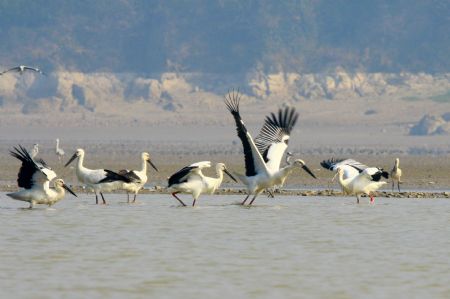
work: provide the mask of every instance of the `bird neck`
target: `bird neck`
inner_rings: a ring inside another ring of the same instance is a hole
[[[341,171],[339,172],[338,173],[338,180],[341,185],[345,187],[346,186],[350,183],[349,182],[350,178],[346,179],[344,179],[344,173],[345,172]]]
[[[59,140],[56,140],[56,148],[58,151],[59,147]]]
[[[81,169],[84,168],[84,164],[83,166],[84,160],[84,154],[80,155],[78,158],[77,165],[77,169]]]
[[[223,175],[223,170],[221,169],[217,169],[216,171],[218,183],[220,185],[223,180],[224,174]]]
[[[148,168],[147,163],[147,162],[143,157],[142,161],[142,165],[141,172],[145,174],[147,173],[147,166]]]
[[[61,199],[65,196],[65,192],[64,188],[63,188],[60,186],[55,186],[55,191],[57,196],[56,197],[56,201],[57,201]]]

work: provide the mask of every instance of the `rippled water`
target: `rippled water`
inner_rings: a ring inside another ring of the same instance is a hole
[[[96,206],[91,195],[81,195],[81,199],[65,199],[50,209],[43,206],[33,210],[19,209],[28,205],[8,199],[4,193],[0,193],[0,220],[1,224],[0,245],[0,296],[4,298],[266,298],[450,298],[450,200],[377,199],[372,206],[365,200],[356,206],[354,198],[314,198],[279,196],[274,201],[261,197],[251,209],[236,205],[242,196],[202,196],[196,208],[181,208],[167,195],[140,195],[138,204],[126,205],[124,195],[107,195],[108,206]]]

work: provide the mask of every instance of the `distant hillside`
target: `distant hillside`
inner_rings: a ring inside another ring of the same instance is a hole
[[[450,72],[450,2],[446,0],[424,0],[416,1],[394,0],[289,0],[285,1],[197,0],[185,1],[149,0],[65,0],[1,0],[0,5],[0,67],[7,67],[21,63],[37,65],[49,71],[64,70],[87,72],[113,72],[117,73],[158,74],[165,72],[214,73],[224,74],[247,73],[257,71],[268,73],[284,72],[319,73],[333,70],[338,66],[351,71],[396,73],[404,71],[409,72],[445,73]]]

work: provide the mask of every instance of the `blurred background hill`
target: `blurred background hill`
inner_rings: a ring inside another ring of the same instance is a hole
[[[1,0],[0,5],[0,64],[5,66],[24,62],[38,65],[49,71],[61,69],[84,72],[118,72],[150,74],[172,71],[212,73],[247,73],[254,70],[317,73],[333,70],[339,66],[351,71],[374,72],[416,72],[441,73],[450,71],[450,60],[448,56],[450,49],[450,2],[445,0],[423,0],[419,1],[397,0],[359,1],[337,0],[292,0],[284,1],[194,0],[190,1],[138,0],[59,1],[55,0]]]

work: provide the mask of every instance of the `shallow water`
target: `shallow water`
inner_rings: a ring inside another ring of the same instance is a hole
[[[261,196],[252,209],[236,205],[243,196],[201,196],[198,207],[180,207],[167,195],[140,195],[138,204],[128,205],[121,194],[105,195],[110,204],[96,206],[91,195],[82,194],[80,199],[67,198],[50,209],[42,205],[33,210],[20,209],[28,205],[8,198],[0,192],[0,221],[2,229],[0,236],[0,296],[4,298],[199,298],[450,298],[450,269],[449,265],[450,233],[450,200],[377,199],[374,205],[364,199],[358,206],[353,198],[335,198],[278,196],[274,201]],[[189,196],[181,195],[187,202],[191,202]]]

